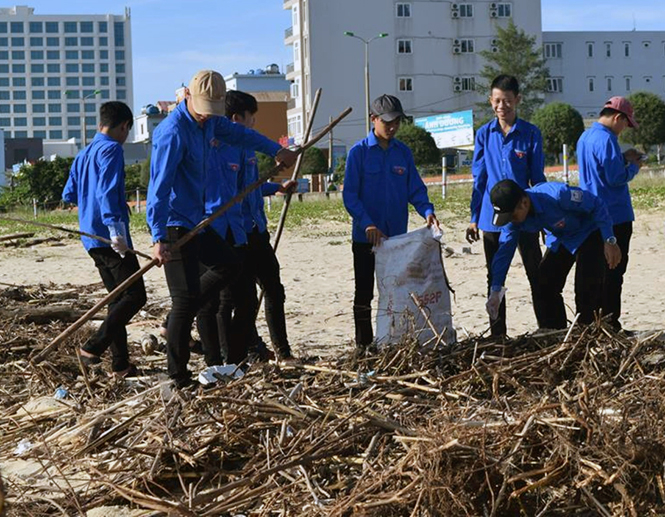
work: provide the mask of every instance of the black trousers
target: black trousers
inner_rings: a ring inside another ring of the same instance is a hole
[[[216,310],[220,291],[236,277],[240,267],[238,260],[231,247],[210,228],[195,237],[179,249],[172,252],[171,260],[164,265],[166,278],[172,302],[172,309],[168,319],[167,336],[167,360],[169,376],[177,382],[186,381],[191,375],[187,368],[190,355],[189,344],[191,328],[194,318],[200,310],[210,309],[211,302]],[[214,353],[220,346],[216,318],[197,317],[198,329],[204,349]],[[168,241],[174,243],[190,230],[182,227],[168,227]]]
[[[270,241],[270,236],[267,231],[261,232],[255,230],[248,234],[248,250],[247,259],[244,263],[249,275],[255,280],[264,292],[265,300],[265,317],[273,347],[280,357],[290,357],[290,346],[288,341],[285,314],[285,290],[280,277],[280,265]]]
[[[575,282],[575,294],[576,312],[580,314],[579,323],[588,325],[594,321],[595,313],[600,309],[601,305],[604,270],[604,244],[599,231],[595,231],[587,238],[574,255],[562,246],[555,253],[548,249],[545,254],[539,268],[539,278],[540,300],[537,316],[540,328],[561,329],[567,327],[567,321],[562,292],[568,275],[572,266],[576,263]]]
[[[609,321],[612,327],[616,330],[620,330],[622,326],[619,320],[621,313],[621,299],[623,278],[628,266],[630,242],[633,230],[633,225],[631,221],[614,225],[613,229],[617,242],[622,254],[621,261],[615,269],[610,269],[605,262],[605,273],[603,285],[602,312],[603,316],[611,315]]]
[[[539,297],[538,292],[539,288],[538,275],[539,265],[542,259],[542,254],[539,242],[539,233],[533,233],[521,232],[519,239],[518,248],[520,253],[531,289],[533,305],[536,316],[538,313],[537,305],[539,302]],[[487,269],[488,291],[487,290],[488,297],[491,286],[491,266],[494,257],[499,248],[499,242],[500,232],[483,232],[483,243]],[[492,336],[502,336],[507,334],[506,315],[506,300],[505,296],[500,305],[498,317],[494,320],[490,319],[491,333]]]
[[[112,354],[112,370],[118,372],[126,369],[130,366],[129,359],[126,326],[132,318],[146,304],[146,293],[143,279],[139,278],[117,298],[109,304],[107,316],[98,330],[86,343],[81,349],[97,356],[102,355],[110,346]],[[110,292],[140,269],[136,255],[129,253],[123,258],[110,248],[106,247],[91,248],[88,252],[92,258],[99,272],[105,287]]]
[[[373,332],[371,318],[371,302],[373,298],[374,287],[375,257],[372,251],[372,244],[368,243],[353,242],[352,247],[354,268],[355,288],[353,309],[355,328],[355,337],[356,345],[363,347],[370,345],[373,340]]]

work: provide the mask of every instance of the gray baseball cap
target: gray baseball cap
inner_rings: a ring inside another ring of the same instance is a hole
[[[388,94],[384,94],[374,100],[371,107],[371,114],[380,118],[386,122],[390,122],[398,118],[404,118],[405,116],[401,103],[397,97]]]

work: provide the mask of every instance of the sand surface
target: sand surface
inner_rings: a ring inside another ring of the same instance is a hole
[[[352,345],[353,333],[352,305],[353,293],[353,279],[350,228],[345,224],[326,223],[322,226],[304,227],[284,234],[278,253],[287,296],[286,309],[289,338],[296,353],[329,357]],[[631,245],[630,261],[624,285],[622,321],[627,329],[645,330],[665,327],[663,315],[665,306],[665,258],[661,252],[665,247],[663,228],[665,213],[659,212],[638,213]],[[16,285],[30,285],[52,282],[59,284],[91,284],[101,281],[91,260],[78,241],[66,239],[63,246],[40,245],[26,249],[0,248],[0,283]],[[444,227],[444,238],[447,246],[455,250],[455,254],[445,259],[446,270],[455,293],[453,302],[454,320],[460,339],[468,334],[480,334],[487,330],[488,322],[484,308],[486,284],[486,273],[481,242],[471,246],[464,241],[465,222],[460,221],[452,226]],[[536,330],[536,326],[526,276],[517,253],[507,280],[508,330],[512,336]],[[146,276],[150,306],[169,306],[169,300],[163,270],[154,267]],[[153,309],[135,318],[130,335],[136,342],[146,330],[156,330],[158,323]],[[564,295],[571,320],[574,314],[573,276],[571,271]],[[146,233],[134,237],[138,249],[149,252],[149,243]],[[258,321],[259,331],[267,341],[268,335],[261,312]],[[411,229],[416,228],[420,221],[412,219]],[[471,253],[462,253],[464,247],[471,247]]]

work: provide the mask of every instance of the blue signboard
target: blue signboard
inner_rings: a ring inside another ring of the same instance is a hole
[[[473,114],[472,110],[436,115],[415,119],[414,122],[417,126],[421,127],[430,133],[434,139],[438,148],[449,148],[472,145],[474,143],[473,126]]]

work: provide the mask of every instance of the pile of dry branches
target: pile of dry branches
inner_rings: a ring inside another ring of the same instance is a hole
[[[86,510],[104,505],[130,505],[171,515],[208,516],[243,513],[249,515],[617,515],[657,515],[665,512],[664,462],[665,458],[665,352],[658,332],[632,339],[610,333],[600,325],[500,342],[476,339],[445,348],[424,349],[409,341],[361,356],[346,352],[335,362],[306,361],[290,365],[254,365],[243,378],[207,389],[172,391],[163,376],[151,375],[136,381],[116,381],[102,375],[82,376],[75,355],[61,351],[35,367],[28,362],[29,350],[0,345],[1,378],[0,465],[22,461],[36,466],[29,475],[4,475],[10,515],[85,515]],[[6,343],[9,336],[30,336],[32,350],[47,343],[64,325],[28,325],[0,319],[0,343]],[[59,385],[67,387],[69,396],[57,402],[52,396]],[[69,353],[85,338],[80,334],[65,347]],[[155,368],[164,359],[146,358],[144,366]],[[46,410],[34,401],[53,401]]]

